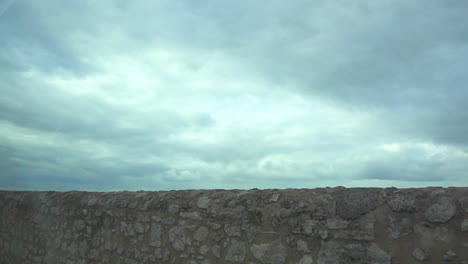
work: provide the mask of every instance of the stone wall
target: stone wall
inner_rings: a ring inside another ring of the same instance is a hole
[[[351,188],[338,188],[266,190],[196,190],[143,192],[22,192],[0,191],[0,263],[171,263],[204,264],[214,263],[283,264],[339,264],[366,263],[370,264],[411,263],[468,263],[468,188],[439,188],[409,189]]]

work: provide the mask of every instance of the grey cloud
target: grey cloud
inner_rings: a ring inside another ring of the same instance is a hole
[[[160,188],[231,188],[340,185],[345,180],[356,184],[379,180],[395,184],[463,182],[466,157],[458,152],[468,145],[468,115],[464,109],[468,95],[466,74],[468,51],[468,21],[464,18],[468,8],[466,2],[408,1],[378,2],[272,1],[267,4],[248,1],[125,2],[117,1],[63,3],[59,1],[16,1],[0,18],[0,104],[0,124],[51,140],[50,146],[42,142],[31,142],[5,131],[0,132],[0,168],[10,176],[0,176],[0,188],[27,188],[36,186],[67,189],[72,187],[118,189],[123,187],[156,186]],[[405,150],[396,154],[381,154],[375,145],[394,142],[424,143],[451,147],[447,158],[423,158],[427,150]],[[110,83],[96,84],[96,93],[75,96],[48,80],[80,80],[79,85],[87,85],[97,79],[114,78]],[[326,106],[353,114],[346,115],[329,111],[303,109],[282,115],[278,109],[291,110],[306,107],[289,102],[294,95],[313,105],[320,99]],[[246,111],[241,104],[249,104],[248,97],[263,99],[270,94],[278,93],[269,104],[258,105]],[[133,93],[138,93],[140,84],[155,91],[143,99],[125,100]],[[123,69],[136,72],[127,80],[120,64],[127,64]],[[272,111],[271,116],[257,116],[255,111]],[[154,58],[145,57],[155,52],[162,53]],[[113,154],[99,156],[99,149]]]

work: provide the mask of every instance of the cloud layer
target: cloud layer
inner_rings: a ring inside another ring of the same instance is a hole
[[[132,1],[110,1],[66,3],[62,1],[0,1],[0,185],[0,189],[71,190],[159,190],[203,188],[307,188],[342,185],[347,186],[384,186],[411,187],[432,185],[465,186],[468,178],[468,112],[464,110],[468,101],[468,19],[468,3],[429,1],[271,1],[267,4],[248,1]]]

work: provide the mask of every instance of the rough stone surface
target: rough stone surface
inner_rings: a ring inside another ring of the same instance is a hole
[[[364,189],[349,189],[345,190],[344,195],[338,200],[337,207],[337,212],[338,216],[348,219],[354,219],[362,215],[367,213],[375,208],[376,208],[378,195],[380,190],[374,188]]]
[[[449,220],[455,215],[456,209],[454,199],[450,197],[442,197],[435,203],[426,210],[425,215],[427,220],[431,222],[445,222]]]
[[[468,219],[464,219],[461,225],[461,231],[464,232],[468,232]]]
[[[414,248],[412,252],[412,255],[416,260],[423,261],[428,259],[428,256],[424,250],[420,248]]]
[[[304,255],[299,261],[299,262],[296,263],[298,264],[313,264],[313,259],[311,255]]]
[[[207,209],[208,207],[209,201],[210,201],[209,197],[206,196],[202,196],[198,198],[197,202],[197,206],[202,209]]]
[[[149,241],[150,246],[157,247],[161,247],[162,243],[161,236],[162,238],[162,229],[161,225],[156,223],[152,223],[151,227],[150,238],[150,243]]]
[[[401,216],[399,215],[390,215],[389,218],[388,237],[391,239],[397,239],[401,237],[406,236],[412,233],[413,226],[412,225],[410,218]]]
[[[204,226],[200,226],[194,234],[194,239],[198,241],[202,241],[205,240],[208,235],[209,231],[209,229],[208,228]]]
[[[375,229],[374,227],[375,223],[375,219],[371,217],[362,217],[359,219],[354,221],[350,224],[349,228],[336,230],[333,236],[335,239],[358,240],[374,240],[375,236]]]
[[[405,189],[399,190],[395,188],[389,188],[385,189],[384,196],[386,202],[393,211],[398,212],[416,212],[419,208],[419,196],[421,195],[418,190],[412,189]]]
[[[392,259],[391,255],[386,252],[380,248],[374,243],[368,244],[367,245],[350,243],[350,244],[341,245],[336,241],[332,240],[327,242],[322,242],[322,244],[318,256],[318,264],[346,264],[356,264],[360,263],[381,264],[390,264]]]
[[[444,254],[443,259],[446,261],[452,261],[456,259],[457,258],[457,254],[453,250],[449,250]]]
[[[236,240],[232,240],[227,252],[225,258],[227,261],[238,262],[242,263],[244,260],[246,256],[247,251],[245,242]]]
[[[459,203],[461,207],[464,212],[464,213],[468,213],[468,194],[463,197],[462,196],[459,200]]]
[[[281,264],[285,263],[287,254],[285,246],[281,244],[281,240],[277,240],[267,244],[256,244],[252,245],[250,249],[253,255],[263,263],[270,264]]]
[[[176,226],[172,227],[169,231],[169,240],[176,251],[184,251],[187,244],[189,244],[189,241],[184,227]]]
[[[468,263],[468,217],[466,208],[468,188],[446,188],[434,187],[417,189],[375,188],[347,189],[343,187],[315,189],[256,190],[201,190],[118,192],[105,193],[93,192],[22,192],[0,191],[0,263],[91,263],[128,263],[195,264],[236,263],[259,264],[277,263],[286,264],[342,264],[365,263],[369,264],[436,263]]]

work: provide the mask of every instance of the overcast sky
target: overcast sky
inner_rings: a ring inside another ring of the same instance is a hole
[[[330,186],[377,187],[466,186],[468,179],[468,1],[408,0],[329,0],[255,1],[247,0],[123,1],[0,0],[0,189],[21,190],[133,190],[287,188],[309,188]]]

